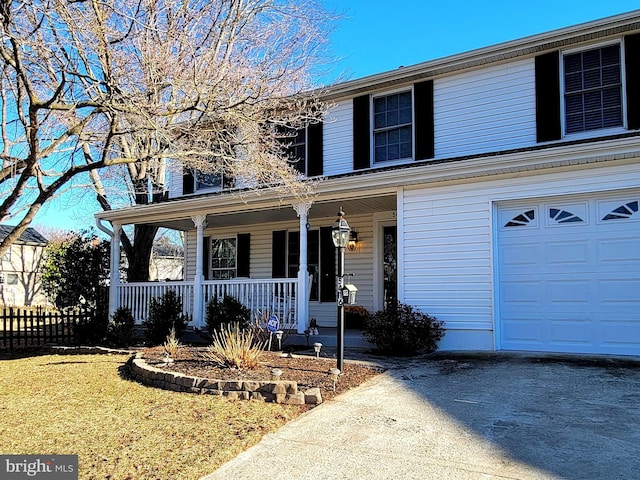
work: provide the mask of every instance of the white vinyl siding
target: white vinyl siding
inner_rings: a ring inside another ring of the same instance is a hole
[[[400,248],[402,253],[400,279],[403,289],[400,293],[401,300],[445,321],[448,331],[441,343],[441,349],[493,349],[495,305],[493,251],[494,234],[493,211],[495,202],[510,200],[594,192],[619,191],[636,187],[640,182],[640,172],[635,164],[597,169],[585,169],[571,172],[508,178],[483,182],[459,184],[430,188],[405,188],[398,216],[403,215],[398,240],[404,242]]]
[[[434,91],[435,158],[446,158],[534,146],[536,142],[535,93],[535,82],[534,59],[527,59],[477,70],[434,80]]]
[[[323,125],[324,163],[324,175],[329,176],[347,173],[353,171],[353,113],[352,100],[337,102],[334,107],[329,110],[325,117]]]
[[[169,198],[175,198],[179,197],[183,195],[183,182],[182,167],[169,159],[169,167],[167,170],[169,177]]]

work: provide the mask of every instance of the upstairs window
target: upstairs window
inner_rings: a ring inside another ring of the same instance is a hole
[[[622,83],[620,45],[610,45],[605,47],[564,55],[564,91],[565,129],[567,134],[576,133],[599,129],[623,126]]]
[[[407,91],[373,98],[373,129],[374,163],[412,158],[412,130],[413,122],[412,91]]]
[[[233,177],[222,172],[207,172],[195,171],[195,190],[219,190],[233,188]]]

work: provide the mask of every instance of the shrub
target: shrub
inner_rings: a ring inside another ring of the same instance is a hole
[[[249,328],[251,324],[251,311],[233,297],[226,295],[221,302],[215,297],[210,300],[207,304],[206,311],[206,322],[209,333],[213,336],[213,332],[221,329],[224,324],[229,324],[233,323],[238,325],[241,330],[245,330]]]
[[[408,356],[416,354],[419,350],[424,349],[430,353],[436,351],[438,347],[437,343],[444,334],[443,327],[444,323],[431,316],[418,311],[408,305],[398,302],[396,307],[391,307],[377,312],[367,319],[363,334],[368,341],[376,346],[380,352],[391,355]]]
[[[74,337],[77,344],[88,345],[94,345],[105,344],[107,340],[108,325],[109,321],[106,312],[99,310],[101,311],[89,311],[74,325],[73,330]]]
[[[119,346],[125,347],[133,345],[135,342],[135,322],[131,310],[127,307],[119,307],[114,313],[109,321],[107,335],[108,335],[109,343],[115,346]]]
[[[360,306],[345,306],[345,328],[352,329],[363,329],[369,315],[368,311],[364,307]]]
[[[185,330],[188,322],[188,315],[182,313],[182,299],[174,290],[169,290],[158,298],[152,298],[149,307],[149,318],[142,323],[146,330],[145,334],[148,341],[154,345],[158,345],[162,343],[169,334],[172,327],[175,328],[176,337],[181,337]]]
[[[224,326],[219,330],[212,331],[213,342],[204,354],[205,358],[213,361],[223,366],[241,369],[248,369],[255,368],[259,363],[259,359],[263,352],[266,346],[265,342],[255,342],[252,330],[241,330],[238,324],[229,324]]]

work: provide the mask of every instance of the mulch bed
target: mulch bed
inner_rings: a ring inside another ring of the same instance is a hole
[[[160,363],[164,357],[164,351],[162,347],[144,348],[143,357],[149,363],[154,364],[154,367],[198,377],[222,380],[269,380],[271,376],[271,370],[275,368],[282,370],[281,380],[297,381],[299,390],[303,391],[315,387],[320,388],[324,401],[329,400],[340,394],[360,384],[381,372],[380,368],[345,361],[344,370],[336,383],[336,392],[333,391],[333,383],[328,372],[337,365],[335,359],[317,358],[293,353],[293,357],[283,357],[281,352],[272,352],[266,351],[262,354],[260,365],[254,369],[247,369],[243,370],[221,366],[203,357],[203,349],[195,347],[181,347],[179,353],[172,363],[166,365]]]

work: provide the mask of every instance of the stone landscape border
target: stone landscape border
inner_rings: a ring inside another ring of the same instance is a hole
[[[218,395],[234,400],[253,400],[292,405],[303,405],[307,404],[316,405],[322,403],[322,396],[319,388],[315,387],[303,392],[298,390],[297,382],[289,381],[223,380],[197,377],[160,369],[148,364],[140,352],[129,359],[128,364],[132,378],[145,385],[178,392]]]

